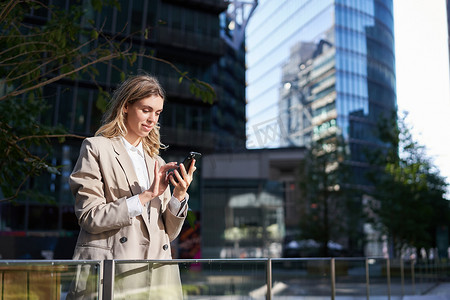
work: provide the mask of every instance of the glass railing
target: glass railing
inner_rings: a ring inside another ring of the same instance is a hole
[[[0,260],[0,299],[67,299],[70,291],[81,290],[86,290],[87,286],[92,293],[91,298],[101,298],[101,280],[103,263],[100,261],[83,261],[29,260]],[[78,288],[75,284],[79,278],[84,278],[84,286]]]
[[[209,259],[187,260],[121,260],[87,261],[15,260],[0,260],[0,299],[164,299],[297,299],[305,297],[317,297],[325,299],[333,299],[345,297],[354,299],[399,298],[408,295],[423,295],[439,282],[449,280],[450,271],[448,261],[389,260],[382,258],[273,258],[271,259]]]
[[[104,296],[114,295],[114,299],[121,299],[125,296],[138,299],[193,299],[202,298],[213,299],[225,296],[239,296],[239,299],[253,299],[266,296],[267,269],[267,259],[256,259],[238,260],[228,259],[226,260],[196,260],[146,261],[123,261],[117,260],[112,263],[114,277],[105,282],[114,282],[113,286],[104,286]]]

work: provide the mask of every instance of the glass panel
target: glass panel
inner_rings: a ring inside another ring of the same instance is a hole
[[[159,294],[164,295],[160,298],[175,299],[176,295],[183,295],[184,299],[210,297],[216,298],[231,295],[240,296],[244,299],[264,298],[266,294],[266,270],[267,260],[195,260],[184,262],[175,260],[171,261],[116,261],[114,289],[114,299],[118,299],[123,295],[127,295],[127,298],[134,299],[144,296]]]
[[[390,273],[391,277],[391,283],[393,288],[391,288],[391,294],[396,296],[413,295],[415,294],[414,280],[413,277],[414,272],[412,271],[414,266],[414,261],[394,260],[391,263]]]
[[[336,297],[345,296],[365,296],[366,294],[365,260],[363,259],[356,259],[352,260],[344,259],[335,259],[336,293]]]
[[[25,261],[0,261],[0,285],[1,299],[65,299],[69,293],[74,294],[76,299],[82,296],[76,293],[77,287],[87,287],[83,291],[83,296],[87,296],[87,292],[92,295],[92,299],[98,298],[99,293],[100,262],[96,261],[87,262],[67,261],[36,261],[29,260]],[[78,280],[84,280],[76,282],[75,279],[77,274],[82,276],[77,276]]]
[[[331,284],[330,259],[314,259],[301,258],[297,259],[272,259],[272,299],[286,299],[287,297],[298,296],[306,297],[310,296],[319,297],[317,296],[329,297],[332,291]]]
[[[312,296],[330,300],[333,296],[332,281],[332,260],[328,258],[295,258],[289,259],[275,258],[270,260],[266,259],[164,260],[155,260],[115,261],[114,288],[114,298],[140,299],[142,295],[155,297],[162,293],[164,299],[173,299],[173,295],[183,295],[183,299],[219,299],[223,298],[256,299],[267,299],[266,279],[272,278],[271,287],[272,299],[305,299]],[[437,295],[433,289],[440,278],[440,290],[444,291],[448,283],[449,265],[447,260],[406,260],[402,263],[397,260],[391,261],[388,273],[386,258],[335,258],[335,296],[349,298],[389,298],[389,292],[391,296],[410,295]],[[108,295],[110,273],[107,268],[100,272],[103,265],[100,261],[24,260],[0,260],[0,299],[78,299],[82,297],[96,300],[99,296],[100,273],[104,276],[104,293]],[[269,264],[271,264],[271,274],[267,274]],[[391,273],[391,281],[387,279]]]
[[[377,296],[375,297],[382,296],[387,296],[389,293],[388,281],[387,274],[388,276],[387,270],[388,264],[386,259],[382,258],[371,258],[367,260],[370,289],[370,297]]]
[[[419,259],[413,262],[414,268],[413,266],[414,274],[413,273],[414,278],[414,286],[415,294],[420,295],[424,294],[425,292],[430,290],[435,284],[436,280],[436,276],[435,266],[433,260],[423,259]]]

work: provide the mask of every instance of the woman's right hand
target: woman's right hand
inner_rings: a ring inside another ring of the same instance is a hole
[[[195,159],[192,161],[190,166],[185,166],[182,163],[177,171],[176,169],[173,173],[169,175],[169,179],[174,187],[173,192],[173,196],[179,200],[180,202],[184,200],[187,192],[187,190],[191,183],[193,179],[193,174],[196,170],[195,163]],[[186,167],[189,171],[187,172]]]
[[[149,202],[156,197],[160,196],[167,189],[169,182],[169,176],[167,175],[168,171],[176,167],[177,163],[175,162],[167,163],[160,168],[157,160],[154,167],[154,178],[149,189],[144,191],[144,192],[138,195],[142,205],[144,205]]]

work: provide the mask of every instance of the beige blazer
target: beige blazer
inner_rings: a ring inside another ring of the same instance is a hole
[[[170,188],[167,188],[164,194],[151,200],[146,206],[146,213],[134,218],[129,217],[126,199],[142,192],[130,158],[120,138],[93,137],[85,139],[82,144],[79,157],[69,180],[70,186],[76,200],[75,207],[75,213],[81,228],[77,242],[73,258],[82,260],[89,259],[97,260],[110,259],[171,259],[171,253],[170,243],[178,236],[186,217],[187,211],[181,216],[176,216],[166,207],[171,197]],[[149,175],[150,182],[152,182],[155,160],[145,153],[145,159]],[[161,158],[157,157],[160,165],[166,164]]]
[[[187,207],[182,216],[176,216],[167,208],[171,195],[169,186],[162,195],[151,200],[145,207],[145,213],[134,218],[129,217],[126,199],[142,192],[130,158],[120,138],[91,137],[84,140],[82,144],[78,160],[69,179],[70,186],[76,200],[75,211],[80,227],[80,231],[73,257],[76,260],[93,260],[116,259],[136,260],[141,259],[172,259],[170,243],[178,236],[187,214]],[[115,291],[116,295],[132,295],[136,292],[155,295],[154,291],[157,281],[165,277],[173,279],[176,285],[180,284],[177,265],[157,269],[143,265],[116,266],[116,280]],[[76,299],[89,299],[95,296],[95,283],[89,283],[87,279],[92,271],[89,267],[78,268],[72,292]],[[145,154],[145,158],[150,182],[152,182],[155,159]],[[159,156],[156,158],[160,165],[166,164]],[[169,299],[179,299],[181,287],[176,297],[169,297]],[[163,293],[167,299],[168,293]],[[152,285],[153,292],[149,292]]]

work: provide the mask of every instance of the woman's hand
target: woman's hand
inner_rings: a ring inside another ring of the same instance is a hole
[[[174,186],[173,192],[173,196],[180,201],[184,200],[186,196],[187,190],[193,179],[193,174],[196,169],[195,164],[195,160],[192,160],[191,165],[186,167],[189,167],[189,171],[187,173],[185,166],[182,164],[180,164],[179,168],[173,171],[169,176],[170,183]]]
[[[154,170],[154,178],[152,183],[149,189],[140,194],[139,193],[139,198],[142,204],[143,205],[149,202],[154,198],[163,194],[167,187],[169,183],[169,177],[167,174],[168,171],[176,167],[176,162],[168,163],[161,167],[159,167],[158,161],[155,161]]]

